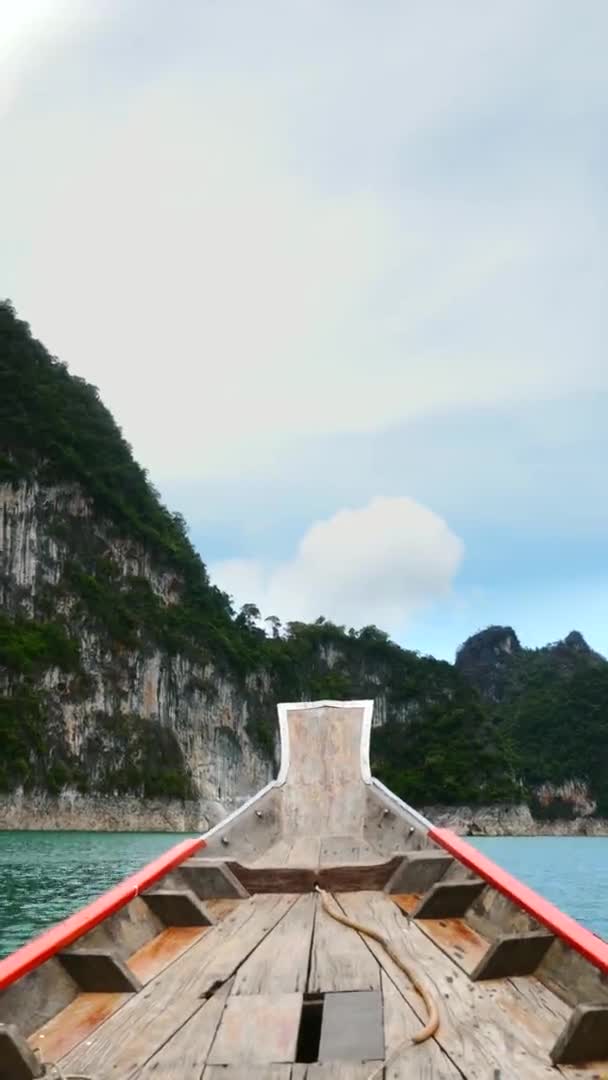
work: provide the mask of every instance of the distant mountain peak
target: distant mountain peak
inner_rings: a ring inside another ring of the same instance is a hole
[[[582,634],[578,630],[573,630],[565,637],[563,644],[570,648],[580,652],[591,653],[592,651]]]

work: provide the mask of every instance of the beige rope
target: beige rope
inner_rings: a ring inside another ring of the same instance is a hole
[[[88,1074],[65,1074],[57,1063],[53,1062],[44,1062],[42,1058],[42,1051],[37,1047],[34,1052],[44,1069],[43,1077],[47,1080],[96,1080]]]
[[[316,884],[315,889],[320,895],[323,908],[328,915],[337,921],[363,935],[371,938],[381,945],[391,959],[407,977],[415,990],[423,1000],[427,1011],[428,1019],[426,1025],[419,1031],[404,1041],[382,1065],[371,1074],[368,1080],[374,1080],[401,1054],[406,1043],[419,1044],[427,1040],[435,1034],[439,1026],[439,1013],[434,999],[418,979],[412,968],[402,960],[386,937],[374,929],[350,919],[331,907],[329,903],[329,894]]]

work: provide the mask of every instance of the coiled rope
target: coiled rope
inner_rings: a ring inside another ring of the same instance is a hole
[[[331,918],[363,935],[373,939],[382,947],[390,958],[407,977],[415,990],[424,1001],[428,1017],[426,1025],[412,1036],[403,1041],[389,1057],[370,1076],[367,1080],[374,1080],[404,1052],[406,1046],[420,1044],[432,1037],[439,1027],[439,1014],[434,998],[419,980],[411,967],[402,960],[386,937],[376,930],[349,918],[333,908],[329,902],[330,893],[315,885],[316,890],[320,896],[323,909]]]

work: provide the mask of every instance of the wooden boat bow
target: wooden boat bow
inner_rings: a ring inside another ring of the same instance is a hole
[[[280,704],[281,766],[277,778],[202,837],[184,843],[0,963],[0,1080],[30,1080],[55,1060],[64,1074],[85,1074],[100,1080],[245,1080],[366,1080],[371,1074],[432,1080],[554,1080],[608,1077],[608,945],[447,830],[438,829],[372,777],[369,766],[372,701]],[[406,971],[422,982],[438,1012],[438,1026],[402,1060],[398,1052],[427,1022],[426,1008]],[[320,907],[319,889],[333,893],[343,921],[325,915]]]

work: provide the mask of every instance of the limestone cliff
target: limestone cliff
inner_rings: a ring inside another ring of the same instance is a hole
[[[167,608],[178,602],[179,583],[174,572],[159,568],[140,542],[117,536],[110,523],[103,520],[77,485],[44,486],[36,480],[0,484],[0,609],[23,623],[24,633],[34,626],[47,635],[51,616],[64,637],[54,643],[55,654],[33,656],[22,670],[0,669],[0,688],[6,703],[32,691],[32,680],[38,696],[38,715],[22,718],[39,737],[33,760],[24,737],[21,755],[5,766],[12,773],[5,779],[37,784],[52,791],[66,790],[72,809],[79,804],[78,793],[95,792],[111,796],[129,791],[152,798],[160,796],[184,798],[193,804],[182,823],[202,822],[214,813],[214,802],[228,805],[266,783],[272,773],[272,759],[248,736],[253,696],[258,710],[268,688],[263,677],[252,675],[239,682],[207,659],[168,650],[137,629],[133,642],[114,640],[104,620],[93,613],[83,597],[82,575],[92,562],[103,560],[118,605],[121,597],[131,604],[137,592]],[[85,540],[86,558],[77,538]],[[193,807],[204,802],[204,812]]]
[[[546,827],[574,828],[577,820],[596,823],[608,813],[608,665],[576,633],[544,650],[524,650],[512,628],[493,627],[465,643],[454,666],[399,647],[374,625],[356,629],[337,626],[320,617],[313,624],[291,623],[267,636],[250,604],[236,614],[229,598],[213,585],[179,515],[165,509],[96,391],[46,352],[7,304],[0,304],[0,827],[202,829],[266,782],[276,767],[276,702],[282,700],[373,698],[376,704],[371,756],[374,772],[398,794],[418,806],[432,806],[474,830],[528,817]]]

